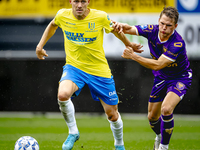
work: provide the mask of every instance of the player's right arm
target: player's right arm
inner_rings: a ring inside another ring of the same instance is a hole
[[[44,60],[45,58],[43,57],[48,57],[48,55],[44,49],[43,48],[46,43],[55,33],[58,27],[55,23],[54,18],[48,25],[45,30],[36,48],[36,54],[38,58],[39,59]]]

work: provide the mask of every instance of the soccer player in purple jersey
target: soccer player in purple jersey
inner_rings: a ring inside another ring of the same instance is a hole
[[[178,103],[182,100],[187,91],[191,85],[192,77],[192,73],[186,52],[186,46],[184,41],[180,35],[178,34],[176,30],[179,14],[176,8],[172,7],[165,7],[161,13],[159,18],[158,25],[149,25],[129,26],[128,24],[120,23],[115,22],[114,29],[126,34],[137,35],[142,36],[148,39],[148,43],[151,55],[153,59],[145,58],[134,53],[130,47],[126,47],[123,53],[122,57],[128,59],[132,59],[140,64],[145,67],[153,70],[154,77],[154,83],[151,94],[149,99],[148,108],[148,118],[150,125],[152,129],[156,134],[154,146],[154,150],[167,150],[174,127],[174,123],[173,112]]]

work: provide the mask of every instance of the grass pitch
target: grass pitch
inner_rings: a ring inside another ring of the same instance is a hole
[[[38,115],[28,118],[0,117],[0,150],[13,150],[16,140],[22,136],[28,135],[34,137],[38,142],[41,150],[61,150],[62,144],[67,137],[68,130],[65,121],[61,117],[55,118],[51,118],[43,116],[36,116]],[[114,150],[114,143],[113,136],[109,124],[104,115],[102,116],[82,116],[77,117],[77,123],[79,130],[80,134],[80,138],[75,144],[73,150]],[[125,146],[126,150],[152,150],[154,142],[155,135],[150,128],[148,123],[147,118],[135,118],[123,117],[123,114],[122,117],[124,124],[124,138]],[[171,140],[169,150],[200,150],[200,119],[180,119],[175,117],[175,126]]]

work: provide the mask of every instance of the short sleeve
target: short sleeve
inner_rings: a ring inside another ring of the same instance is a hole
[[[60,26],[59,20],[61,15],[65,10],[66,9],[60,9],[57,13],[54,19],[56,25]]]
[[[138,35],[141,36],[146,37],[144,38],[148,38],[150,35],[151,33],[152,35],[154,28],[155,30],[155,26],[153,25],[137,25],[134,27],[136,27],[138,31]]]
[[[172,59],[176,60],[176,59],[181,52],[184,48],[185,46],[184,42],[173,42],[175,43],[171,43],[171,44],[168,48],[163,54],[168,57]]]
[[[113,25],[112,20],[111,22],[110,18],[108,14],[105,14],[104,19],[104,24],[105,22],[104,27],[106,33],[110,33],[113,29],[112,27]]]

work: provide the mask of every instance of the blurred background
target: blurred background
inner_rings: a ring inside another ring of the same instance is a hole
[[[44,61],[38,60],[35,54],[35,48],[39,41],[46,27],[56,14],[59,9],[64,8],[72,8],[68,0],[0,0],[0,111],[10,111],[53,112],[58,112],[57,95],[58,82],[62,73],[62,67],[65,63],[65,57],[63,41],[63,34],[60,28],[44,47],[49,55]],[[181,114],[200,114],[200,23],[200,0],[141,0],[91,0],[89,7],[105,11],[109,14],[111,19],[117,21],[127,23],[131,25],[144,24],[157,24],[160,13],[164,6],[174,6],[179,10],[180,16],[177,30],[182,36],[186,43],[188,56],[193,70],[193,80],[191,88],[177,107],[174,113]],[[120,100],[119,111],[125,113],[147,113],[147,105],[153,82],[153,77],[151,70],[147,69],[132,61],[122,59],[121,55],[125,47],[122,42],[111,34],[105,34],[104,43],[105,53],[113,75],[115,80],[117,92]],[[73,100],[77,112],[103,112],[102,105],[98,102],[94,102],[86,85],[79,96]],[[139,37],[127,35],[130,40],[142,44],[145,51],[141,55],[145,57],[150,57],[146,39]]]

